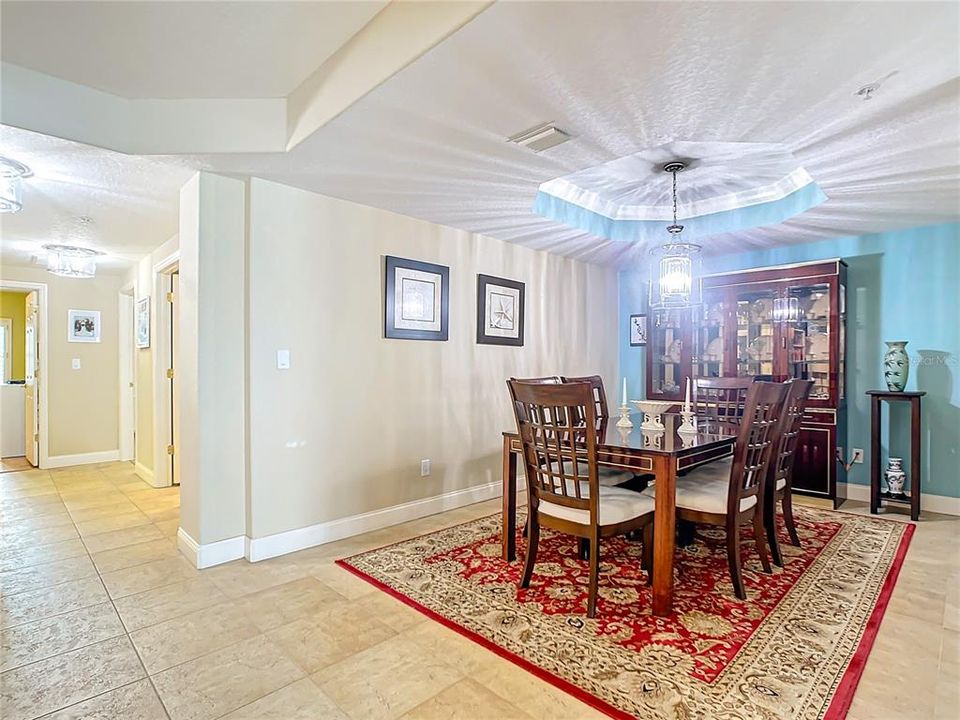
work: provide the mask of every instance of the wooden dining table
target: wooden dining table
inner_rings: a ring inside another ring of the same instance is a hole
[[[681,422],[680,414],[664,414],[663,419],[664,431],[642,431],[638,418],[632,429],[617,428],[611,421],[597,450],[598,465],[640,475],[651,474],[655,476],[656,496],[654,533],[653,613],[662,616],[672,613],[676,525],[675,494],[677,476],[699,465],[731,456],[736,437],[736,427],[703,419],[697,421],[697,433],[681,434],[677,432]],[[515,432],[503,432],[503,485],[502,550],[504,561],[511,562],[516,559],[517,457],[522,451],[519,435]]]

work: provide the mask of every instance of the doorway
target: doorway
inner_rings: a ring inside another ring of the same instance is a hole
[[[136,376],[135,361],[136,356],[134,330],[134,286],[132,283],[120,289],[119,298],[119,329],[118,336],[119,358],[119,433],[118,444],[120,461],[134,462],[136,453],[136,391],[135,380]]]
[[[158,300],[156,307],[154,371],[154,452],[157,487],[180,485],[180,473],[178,448],[179,432],[179,389],[176,379],[176,358],[178,350],[179,326],[177,297],[179,289],[179,253],[175,253],[153,267],[155,296]]]
[[[168,291],[166,297],[168,312],[168,369],[169,435],[170,478],[172,485],[180,485],[179,455],[177,451],[179,436],[178,408],[176,388],[176,353],[178,346],[178,336],[177,301],[179,286],[179,271],[176,267],[168,276]]]

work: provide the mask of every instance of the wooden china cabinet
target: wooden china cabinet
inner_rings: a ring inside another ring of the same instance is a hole
[[[839,259],[803,264],[779,266],[705,276],[702,280],[703,304],[693,310],[651,311],[648,319],[647,370],[647,398],[682,401],[686,378],[752,376],[757,380],[782,381],[793,378],[812,379],[814,383],[801,431],[793,483],[795,492],[832,498],[838,506],[838,483],[845,483],[841,443],[846,436],[845,371],[846,311],[846,264]]]

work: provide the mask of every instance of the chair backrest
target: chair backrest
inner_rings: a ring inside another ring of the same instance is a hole
[[[748,390],[743,417],[735,445],[730,477],[728,497],[728,514],[739,512],[742,500],[754,495],[758,496],[757,505],[762,508],[765,485],[769,464],[774,453],[774,445],[789,386],[781,383],[754,382]]]
[[[575,377],[563,377],[562,382],[567,383],[587,382],[591,386],[593,394],[595,410],[596,424],[598,443],[602,444],[604,440],[610,416],[607,403],[602,377],[598,375]]]
[[[532,383],[512,379],[508,382],[522,445],[530,511],[534,512],[541,500],[581,510],[589,510],[592,523],[596,524],[598,518],[597,505],[599,492],[596,458],[596,433],[584,432],[584,427],[596,426],[594,390],[587,382],[555,384]]]
[[[795,455],[797,447],[802,419],[813,384],[813,380],[793,379],[787,383],[788,390],[775,443],[775,449],[769,465],[768,473],[767,492],[775,492],[777,482],[782,479],[786,481],[785,490],[789,493],[792,482]]]
[[[721,378],[700,377],[693,380],[692,400],[696,414],[707,419],[739,425],[744,414],[747,394],[754,381],[752,377]]]

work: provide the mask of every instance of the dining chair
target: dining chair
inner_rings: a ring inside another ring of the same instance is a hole
[[[652,567],[652,551],[654,500],[639,493],[620,488],[600,486],[597,462],[597,434],[584,431],[584,427],[596,427],[596,397],[590,382],[576,382],[548,385],[509,380],[509,386],[522,447],[526,474],[529,530],[525,565],[520,585],[523,589],[529,587],[535,567],[541,526],[589,541],[589,576],[587,617],[595,618],[599,577],[600,539],[643,530],[643,565],[649,574]]]
[[[741,569],[740,548],[740,529],[748,523],[752,524],[755,545],[765,572],[771,572],[764,535],[763,516],[765,482],[769,464],[773,455],[775,437],[789,386],[779,383],[753,382],[747,392],[742,417],[731,461],[710,463],[695,468],[676,482],[676,510],[678,520],[725,528],[729,571],[736,596],[742,600],[746,598]],[[644,492],[655,498],[656,484]]]
[[[747,393],[754,381],[753,377],[720,378],[706,377],[701,377],[693,379],[692,400],[697,417],[704,417],[710,420],[730,423],[739,425],[744,412]]]
[[[776,527],[777,517],[776,507],[778,499],[781,504],[783,518],[792,544],[797,547],[801,546],[792,511],[792,478],[802,418],[813,384],[812,380],[794,379],[787,382],[788,390],[774,446],[774,451],[769,464],[764,499],[764,522],[773,561],[777,566],[783,567],[783,559],[778,540]]]

